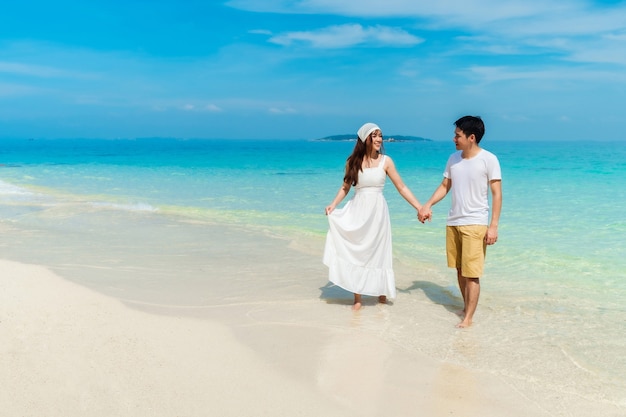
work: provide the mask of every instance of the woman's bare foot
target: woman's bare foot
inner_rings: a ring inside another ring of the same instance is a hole
[[[378,302],[382,304],[386,304],[387,302],[387,297],[384,295],[380,295],[378,298]]]
[[[361,309],[362,305],[360,302],[355,302],[352,307],[353,312],[354,311],[357,311]]]
[[[362,305],[361,302],[361,295],[359,294],[354,294],[354,302],[352,308],[353,311],[359,311]]]

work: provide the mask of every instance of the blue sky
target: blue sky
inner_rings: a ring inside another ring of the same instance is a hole
[[[249,0],[37,1],[4,1],[0,18],[0,138],[133,138],[138,137],[312,139],[334,134],[354,133],[363,122],[377,122],[386,134],[416,135],[439,140],[451,140],[454,119],[466,114],[482,115],[487,127],[486,140],[626,140],[626,1],[544,0],[442,0],[432,1],[398,0]]]

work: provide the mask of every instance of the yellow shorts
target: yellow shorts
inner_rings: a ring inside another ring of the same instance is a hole
[[[461,276],[468,278],[479,278],[483,275],[484,262],[486,254],[486,244],[484,238],[489,228],[485,225],[467,225],[463,226],[446,226],[446,246],[448,267],[461,269]]]

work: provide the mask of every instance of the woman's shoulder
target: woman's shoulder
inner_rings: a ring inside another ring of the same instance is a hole
[[[386,169],[389,167],[394,165],[394,161],[393,160],[389,155],[385,154],[381,154],[382,158],[381,163],[384,169]]]

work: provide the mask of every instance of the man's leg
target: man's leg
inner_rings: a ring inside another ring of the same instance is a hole
[[[460,286],[463,290],[463,296],[465,308],[465,313],[462,320],[456,327],[469,327],[472,323],[474,314],[476,310],[480,293],[480,283],[479,278],[483,273],[484,262],[486,253],[486,246],[484,238],[486,232],[487,226],[481,225],[460,226],[462,237],[462,252],[461,271],[459,274]]]
[[[464,283],[464,296],[465,314],[463,320],[456,327],[463,328],[468,327],[472,325],[473,316],[476,310],[479,298],[480,292],[480,285],[479,278],[471,278],[461,277],[461,281],[465,282]]]
[[[460,312],[456,313],[462,317],[464,317],[466,312],[466,283],[465,279],[462,275],[461,270],[461,268],[457,268],[457,278],[459,289],[463,299],[464,305],[463,309]]]

